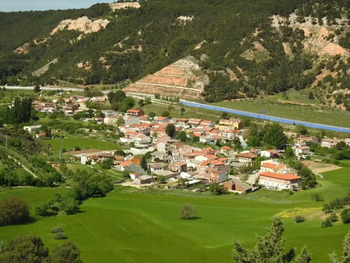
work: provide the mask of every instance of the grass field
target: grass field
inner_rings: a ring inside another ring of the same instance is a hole
[[[350,112],[347,112],[339,110],[324,106],[323,107],[317,106],[311,106],[301,105],[282,103],[278,101],[278,98],[283,95],[278,94],[278,96],[252,100],[229,102],[224,102],[214,103],[214,105],[224,107],[247,111],[257,113],[262,113],[266,115],[281,117],[298,120],[331,125],[347,127],[350,127]]]
[[[78,147],[81,149],[91,149],[112,150],[116,150],[122,148],[116,143],[114,143],[110,141],[104,141],[95,139],[83,138],[72,136],[68,136],[63,139],[62,140],[62,148],[68,151],[72,150]],[[55,138],[51,139],[45,140],[46,143],[50,144],[54,151],[54,153],[58,153],[61,143],[61,139],[57,138]]]
[[[92,198],[84,202],[81,207],[82,213],[69,216],[62,215],[49,218],[40,218],[34,223],[25,225],[0,227],[0,239],[7,240],[21,234],[25,235],[34,234],[41,236],[50,249],[64,241],[55,240],[49,231],[55,226],[61,226],[71,241],[81,249],[83,262],[221,262],[233,262],[232,255],[233,240],[235,239],[247,246],[252,246],[256,241],[256,234],[264,234],[266,228],[270,227],[273,217],[278,214],[283,215],[283,220],[286,230],[284,236],[287,240],[287,248],[295,248],[299,251],[305,243],[313,256],[313,262],[328,262],[328,253],[335,251],[340,254],[344,237],[350,226],[337,223],[331,228],[321,228],[320,210],[323,204],[311,200],[311,196],[317,192],[323,196],[326,202],[344,195],[350,188],[350,167],[326,173],[321,181],[322,187],[308,191],[299,192],[292,195],[264,190],[241,196],[232,195],[214,196],[189,192],[141,192],[135,189],[118,187],[105,198]],[[63,192],[67,189],[29,188],[31,189],[16,189],[0,191],[0,198],[12,195],[19,196],[27,200],[32,207],[50,198],[57,192]],[[187,221],[178,219],[178,210],[181,204],[189,201],[195,205],[199,219]],[[294,223],[294,214],[289,211],[311,214],[311,218],[300,224]],[[313,213],[318,216],[312,217]]]

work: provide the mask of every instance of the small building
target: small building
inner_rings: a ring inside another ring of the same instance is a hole
[[[334,148],[337,144],[339,141],[336,139],[323,139],[321,143],[322,148],[323,147],[330,148]]]
[[[224,185],[224,189],[225,187],[227,191],[231,191],[243,193],[247,193],[252,192],[252,187],[248,184],[241,181],[237,179],[233,179],[233,180],[225,182]]]
[[[23,126],[23,130],[25,130],[31,133],[31,132],[35,132],[41,129],[42,126],[40,125],[36,125],[32,126]]]
[[[221,130],[238,130],[242,129],[243,125],[242,126],[242,121],[237,119],[221,119],[217,125],[215,125],[215,128]]]
[[[254,161],[258,156],[254,154],[249,152],[244,152],[246,153],[240,153],[236,155],[237,160],[242,163],[250,164],[254,162]]]
[[[302,146],[296,147],[294,148],[294,152],[297,158],[299,159],[303,159],[310,155],[310,147],[305,145],[306,146]]]
[[[126,114],[130,116],[136,117],[140,117],[144,115],[144,112],[142,110],[134,109],[130,109],[126,111]]]
[[[162,171],[166,170],[168,168],[168,164],[164,163],[150,163],[149,165],[151,172]]]
[[[155,178],[152,176],[147,175],[143,175],[138,177],[133,181],[136,183],[141,185],[144,184],[149,184],[153,182]]]

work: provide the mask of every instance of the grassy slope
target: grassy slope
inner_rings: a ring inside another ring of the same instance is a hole
[[[305,106],[281,103],[277,101],[279,97],[283,97],[280,93],[278,96],[261,99],[241,101],[229,102],[224,102],[214,103],[214,105],[241,110],[258,113],[265,112],[264,114],[274,116],[287,118],[292,119],[312,122],[338,126],[350,127],[350,112],[342,111],[325,106],[321,108],[319,107]],[[309,103],[315,103],[314,101]]]
[[[307,209],[321,207],[323,203],[318,203],[311,201],[311,195],[317,192],[323,195],[326,201],[343,196],[350,187],[350,168],[343,169],[327,173],[322,181],[322,187],[309,191],[300,192],[288,197],[285,193],[278,193],[265,190],[237,198],[234,194],[216,197],[205,194],[182,194],[178,192],[155,194],[136,192],[119,187],[105,198],[88,199],[81,207],[83,212],[72,216],[60,216],[49,218],[43,218],[32,224],[17,226],[0,227],[0,236],[4,239],[8,239],[20,234],[36,234],[42,237],[46,245],[51,248],[64,241],[54,240],[50,231],[52,227],[58,225],[63,228],[70,241],[76,243],[81,250],[84,262],[233,262],[231,255],[233,239],[237,239],[245,245],[250,246],[256,242],[255,234],[265,234],[265,228],[270,226],[273,216],[281,212],[298,207],[302,209]],[[340,255],[342,241],[350,226],[338,223],[333,227],[325,229],[320,227],[321,220],[317,218],[300,224],[294,224],[294,215],[283,219],[286,230],[285,236],[288,248],[294,247],[300,250],[305,243],[313,255],[313,262],[328,262],[327,254],[334,250]],[[64,189],[18,189],[0,192],[0,198],[11,195],[21,196],[26,199],[34,206]],[[180,204],[190,202],[195,204],[200,219],[192,221],[185,221],[178,219],[178,211]]]

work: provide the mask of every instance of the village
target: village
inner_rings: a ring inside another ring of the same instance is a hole
[[[106,102],[106,97],[87,97],[75,95],[60,100],[54,99],[37,100],[33,103],[36,111],[49,114],[61,111],[65,116],[76,116],[88,110],[90,116],[81,118],[82,122],[91,122],[115,127],[115,133],[119,135],[116,143],[122,146],[123,150],[80,149],[63,153],[73,162],[79,162],[83,165],[93,166],[102,162],[108,163],[113,170],[122,173],[125,179],[118,183],[122,185],[137,187],[148,187],[161,186],[165,189],[182,188],[189,189],[195,192],[205,191],[214,184],[224,191],[239,193],[249,193],[262,187],[268,189],[276,191],[288,190],[297,191],[302,189],[302,179],[297,170],[282,162],[286,150],[268,149],[261,147],[248,147],[245,134],[249,128],[243,126],[243,122],[236,118],[223,118],[215,122],[210,120],[190,118],[174,118],[163,116],[146,115],[142,109],[130,108],[124,113],[112,110],[103,110],[99,111],[89,108],[87,102],[102,103]],[[310,143],[328,148],[335,148],[341,140],[325,138],[320,141],[316,136],[292,134],[294,144],[289,146],[293,151],[294,158],[300,160],[308,159],[314,154],[310,149]],[[22,127],[29,132],[35,133],[35,138],[51,138],[51,130],[42,131],[41,125]],[[345,139],[344,143],[349,146],[350,139]]]

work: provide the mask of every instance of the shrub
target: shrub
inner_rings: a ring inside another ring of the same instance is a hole
[[[305,218],[302,216],[296,216],[295,219],[296,224],[297,223],[301,223],[305,221]]]
[[[350,222],[350,209],[344,209],[341,213],[341,217],[343,224],[349,224]]]
[[[65,234],[64,232],[58,232],[56,233],[55,234],[55,239],[61,240],[62,239],[67,239],[68,238]]]
[[[15,197],[10,197],[0,200],[0,226],[4,226],[14,224],[19,224],[23,223],[28,222],[30,218],[29,213],[29,205],[23,200],[19,198]]]
[[[319,202],[323,201],[324,200],[322,196],[320,194],[316,193],[317,194],[312,195],[311,199],[314,201]]]
[[[338,217],[334,211],[333,213],[330,213],[332,214],[328,217],[331,222],[335,222],[338,221]]]
[[[326,220],[322,221],[321,226],[323,228],[327,227],[331,227],[333,225],[330,219],[328,217]]]
[[[193,204],[189,203],[184,203],[180,208],[179,213],[179,217],[186,220],[193,219],[196,217],[196,210]]]
[[[62,228],[61,228],[57,226],[53,228],[52,228],[51,232],[54,233],[63,232]]]

